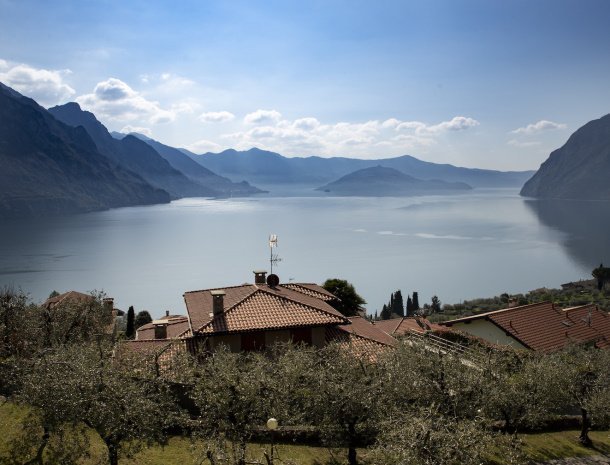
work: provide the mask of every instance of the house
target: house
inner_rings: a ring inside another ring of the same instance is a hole
[[[447,331],[447,328],[431,322],[423,317],[402,317],[385,320],[381,320],[374,322],[377,327],[393,337],[403,336],[411,332],[422,333],[429,331],[433,331],[440,332]]]
[[[265,271],[254,271],[254,284],[248,284],[186,292],[184,296],[190,324],[190,344],[205,344],[210,351],[223,343],[233,351],[260,350],[277,342],[300,342],[320,347],[326,343],[327,332],[341,325],[349,325],[351,321],[335,309],[328,303],[336,297],[317,284],[303,283],[294,283],[280,284],[276,275],[270,275],[268,284]]]
[[[441,325],[482,339],[494,344],[511,346],[515,348],[546,352],[551,352],[572,344],[590,344],[600,348],[610,348],[610,316],[593,304],[563,309],[550,302],[541,302],[484,313],[440,323]]]
[[[136,340],[123,343],[124,348],[143,354],[168,354],[180,347],[193,353],[212,350],[223,345],[234,351],[262,350],[278,342],[302,343],[318,347],[334,342],[358,355],[374,358],[379,352],[395,346],[396,342],[394,338],[362,317],[346,317],[329,305],[336,297],[319,285],[311,283],[279,283],[279,278],[272,274],[268,279],[265,271],[255,271],[254,283],[186,292],[184,296],[188,316],[168,315],[138,329]]]
[[[165,316],[159,319],[153,321],[140,327],[136,331],[135,340],[139,341],[144,340],[155,340],[172,339],[177,338],[185,334],[190,328],[188,317],[183,315],[170,315],[168,311],[167,311]]]

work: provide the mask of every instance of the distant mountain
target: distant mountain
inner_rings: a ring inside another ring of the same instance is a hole
[[[0,175],[0,218],[38,216],[91,211],[123,206],[170,202],[168,192],[153,187],[136,174],[117,166],[100,153],[89,134],[81,127],[74,128],[59,121],[34,101],[0,83]]]
[[[471,190],[472,186],[459,182],[448,182],[437,180],[421,180],[405,174],[393,168],[379,166],[358,170],[317,189],[318,190],[341,196],[404,196],[461,193]]]
[[[567,142],[560,148],[552,152],[549,157],[531,179],[526,182],[521,191],[522,196],[552,199],[599,200],[610,200],[610,114],[599,119],[591,121],[580,128],[570,136]]]
[[[195,182],[213,189],[224,196],[240,196],[265,192],[244,181],[239,183],[235,183],[225,177],[219,176],[203,166],[197,163],[179,149],[165,145],[144,135],[136,133],[130,133],[134,136],[145,142],[153,148],[174,168],[178,170]],[[113,137],[121,139],[126,137],[126,135],[114,132]]]
[[[77,103],[70,103],[50,108],[49,112],[59,120],[73,127],[83,126],[95,143],[100,153],[104,155],[117,164],[138,174],[152,185],[164,189],[174,198],[201,196],[214,196],[221,195],[218,191],[188,178],[181,172],[173,167],[150,145],[134,136],[129,135],[119,140],[115,139],[101,122],[97,120],[94,114],[87,111],[83,111]]]
[[[255,184],[265,185],[282,184],[308,184],[314,186],[330,182],[357,170],[377,166],[393,168],[421,180],[438,179],[450,182],[463,182],[475,187],[521,187],[534,171],[514,172],[506,172],[458,167],[447,164],[437,164],[423,161],[408,155],[387,159],[365,160],[338,157],[332,158],[311,157],[303,158],[288,158],[276,153],[253,148],[247,151],[226,150],[220,153],[208,153],[201,155],[187,154],[195,161],[217,173],[232,178],[243,178]]]

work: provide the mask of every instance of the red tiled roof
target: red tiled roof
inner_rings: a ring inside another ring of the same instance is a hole
[[[339,344],[355,356],[375,360],[380,353],[392,347],[396,344],[396,340],[383,331],[372,324],[362,317],[349,317],[351,324],[326,328],[326,342]]]
[[[351,324],[337,326],[341,330],[347,332],[353,335],[373,341],[384,345],[393,346],[397,343],[396,339],[380,328],[376,322],[372,323],[360,316],[348,317]]]
[[[528,348],[538,351],[550,351],[557,350],[569,344],[576,343],[597,342],[598,347],[606,346],[604,341],[610,341],[610,329],[608,325],[608,315],[593,305],[588,305],[574,308],[563,311],[555,306],[550,302],[543,302],[475,315],[445,322],[440,325],[451,326],[457,323],[473,321],[479,319],[484,319],[491,322]],[[588,314],[592,314],[589,325]]]
[[[176,338],[182,336],[189,328],[188,316],[178,315],[180,316],[173,316],[165,317],[155,321],[165,322],[167,326],[167,339]],[[142,326],[136,330],[136,340],[148,340],[155,339],[155,323],[149,323]]]
[[[400,336],[412,331],[423,333],[427,330],[440,331],[446,331],[447,329],[435,323],[432,323],[424,317],[403,317],[393,319],[376,321],[374,324],[387,333],[393,336]]]
[[[41,305],[46,308],[50,309],[56,306],[65,301],[77,301],[77,302],[94,300],[95,299],[92,295],[79,292],[75,291],[69,291],[48,299]]]
[[[338,299],[338,298],[322,287],[316,284],[310,283],[287,283],[280,286],[297,291],[328,302],[329,301]]]
[[[262,284],[255,285],[245,284],[246,285],[217,289],[212,289],[185,293],[184,297],[194,333],[208,334],[312,326],[334,325],[346,323],[347,319],[325,301],[311,294],[323,294],[309,285],[294,284],[272,287]],[[211,290],[224,290],[224,311],[219,315],[214,316]],[[299,286],[298,290],[293,288]]]

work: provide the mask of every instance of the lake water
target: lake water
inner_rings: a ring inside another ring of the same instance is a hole
[[[456,196],[438,196],[407,198],[329,198],[318,195],[217,200],[185,199],[166,205],[125,208],[64,218],[0,223],[0,285],[10,285],[28,291],[34,301],[42,301],[53,290],[104,290],[120,308],[148,309],[154,317],[166,311],[186,313],[182,295],[185,291],[253,282],[252,270],[269,268],[268,234],[279,235],[278,253],[282,260],[275,270],[283,281],[322,282],[329,277],[347,278],[367,301],[369,312],[379,309],[398,288],[405,294],[418,290],[421,304],[437,294],[443,303],[455,303],[465,299],[526,291],[545,286],[554,288],[567,281],[590,277],[590,271],[602,261],[610,264],[610,205],[603,202],[535,202],[520,198],[516,190],[487,190]]]

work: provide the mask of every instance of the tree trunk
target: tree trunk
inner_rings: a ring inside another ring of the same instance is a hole
[[[118,451],[119,447],[117,443],[116,445],[112,440],[105,440],[106,443],[108,451],[108,455],[109,465],[118,465]]]
[[[348,424],[348,434],[349,438],[348,443],[348,461],[349,465],[358,465],[357,457],[356,442],[356,432],[354,424]]]
[[[579,440],[581,444],[587,447],[592,447],[592,442],[588,435],[590,427],[590,420],[588,415],[588,411],[584,408],[581,407],[581,419],[582,423],[580,437],[579,435]]]

